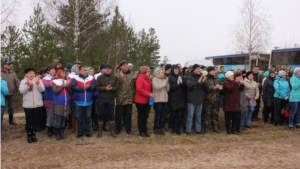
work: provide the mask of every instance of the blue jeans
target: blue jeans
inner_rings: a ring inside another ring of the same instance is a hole
[[[250,128],[251,123],[250,125],[252,116],[252,110],[251,112],[250,106],[248,106],[248,110],[243,112],[242,112],[240,121],[240,125],[241,127],[244,123],[245,122],[246,122],[246,126],[249,126]]]
[[[164,123],[164,114],[166,110],[167,103],[163,102],[157,102],[155,103],[154,104],[155,113],[154,126],[154,130],[163,129],[164,125],[163,127]]]
[[[296,125],[299,126],[300,126],[300,102],[290,102],[291,108],[292,109],[289,117],[289,127],[293,127],[294,122],[294,118],[296,114]]]
[[[78,135],[89,134],[90,134],[90,125],[91,119],[92,105],[88,106],[78,106],[77,104],[78,109],[77,114],[77,119],[78,131]]]
[[[64,129],[65,127],[66,117],[62,116],[61,116],[54,114],[55,118],[55,125],[53,127],[57,129]]]
[[[1,132],[2,132],[2,128],[3,118],[5,107],[6,106],[1,106],[1,123],[0,128],[1,126],[0,131]]]
[[[192,124],[194,114],[195,112],[195,128],[196,132],[200,132],[201,130],[201,116],[202,108],[202,104],[192,104],[188,103],[187,105],[188,109],[188,113],[186,127],[186,132],[191,132]]]

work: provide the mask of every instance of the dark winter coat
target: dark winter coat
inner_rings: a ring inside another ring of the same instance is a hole
[[[205,94],[204,90],[206,90],[206,86],[205,83],[198,83],[198,81],[201,76],[201,74],[199,75],[192,73],[186,78],[187,92],[187,103],[194,104],[203,104],[204,100]]]
[[[185,79],[183,76],[177,75],[174,74],[174,70],[173,66],[171,70],[171,74],[169,77],[169,81],[170,89],[168,95],[168,105],[170,110],[186,109],[186,90]],[[178,84],[177,82],[179,77],[181,77],[182,81],[182,83]]]
[[[96,83],[96,90],[100,91],[99,92],[98,100],[99,98],[99,100],[107,102],[112,101],[116,98],[116,93],[119,88],[119,86],[118,77],[112,74],[105,74],[105,73],[99,76],[98,77]],[[107,92],[106,87],[110,84],[112,88],[112,89],[108,91]]]
[[[224,106],[223,110],[226,112],[238,112],[240,111],[239,104],[239,92],[244,90],[244,84],[241,84],[235,81],[231,81],[227,79],[224,82],[223,86],[224,90]]]
[[[274,107],[274,96],[275,90],[273,85],[275,78],[273,78],[269,76],[265,81],[263,87],[263,97],[262,95],[265,105],[265,106],[272,107]]]

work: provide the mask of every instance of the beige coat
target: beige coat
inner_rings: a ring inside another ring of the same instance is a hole
[[[168,102],[168,92],[170,88],[168,83],[167,85],[166,83],[166,79],[157,77],[154,77],[152,80],[152,87],[154,98],[154,102]]]
[[[256,102],[255,97],[259,97],[259,91],[257,83],[253,80],[251,81],[246,78],[245,79],[244,81],[245,93],[247,97],[251,97],[253,105],[254,106],[256,106]],[[248,105],[249,107],[249,104],[247,101]]]

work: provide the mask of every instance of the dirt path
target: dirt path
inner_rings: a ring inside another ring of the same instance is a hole
[[[213,168],[217,169],[236,168],[250,169],[275,168],[288,168],[295,169],[300,167],[300,156],[299,131],[295,131],[283,137],[279,136],[272,138],[258,141],[256,140],[247,139],[247,131],[244,132],[246,136],[228,136],[224,133],[219,134],[197,135],[195,134],[189,137],[185,135],[179,136],[168,134],[162,137],[153,135],[148,139],[144,139],[136,135],[132,136],[126,136],[124,132],[115,139],[110,137],[108,133],[104,133],[102,139],[97,139],[94,134],[92,138],[85,138],[77,139],[68,129],[66,133],[67,139],[59,142],[52,138],[46,137],[46,130],[37,134],[38,142],[33,144],[27,144],[24,128],[24,118],[22,114],[18,114],[15,118],[18,124],[17,126],[7,125],[7,117],[4,118],[4,127],[1,150],[2,152],[1,164],[2,168],[40,168],[44,169],[65,168],[110,168],[114,169],[121,168],[151,168],[155,169],[166,168],[180,168],[184,169],[189,168]],[[286,130],[282,128],[282,133]]]

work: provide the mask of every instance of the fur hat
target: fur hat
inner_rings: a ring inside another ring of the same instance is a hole
[[[234,75],[235,74],[231,71],[227,71],[225,75],[226,78],[230,78],[229,77]]]
[[[278,76],[281,77],[287,74],[286,73],[284,70],[280,70],[278,73]]]

